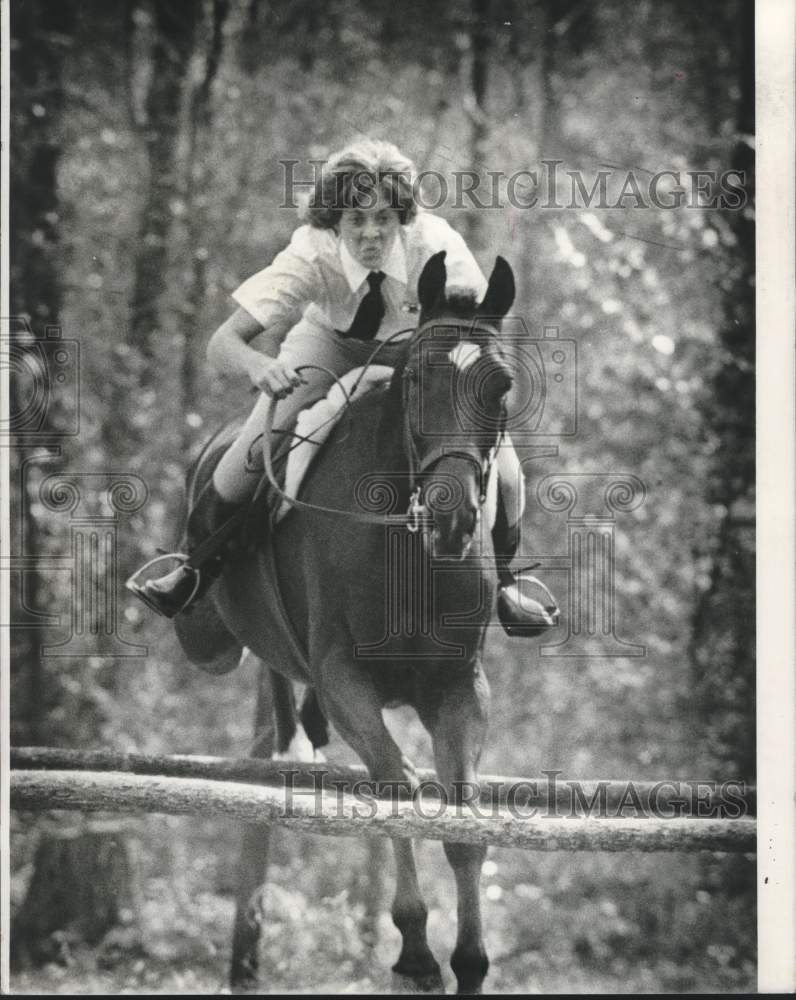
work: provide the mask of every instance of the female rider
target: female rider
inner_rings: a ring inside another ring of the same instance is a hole
[[[262,470],[252,467],[250,452],[263,431],[272,397],[278,400],[274,425],[288,427],[298,412],[328,388],[332,377],[313,370],[309,382],[296,372],[304,364],[323,366],[338,377],[368,361],[377,343],[412,325],[419,276],[428,258],[438,251],[446,250],[447,290],[470,291],[480,302],[487,288],[486,280],[462,237],[442,218],[417,207],[414,165],[392,143],[363,139],[331,157],[316,184],[305,213],[306,222],[295,231],[288,247],[267,267],[249,278],[232,294],[239,307],[211,337],[207,357],[218,369],[247,375],[261,394],[240,434],[221,459],[188,520],[188,560],[161,578],[127,585],[153,609],[169,618],[191,607],[221,570],[221,556],[215,551],[212,559],[191,559],[192,553],[212,536],[254,495]],[[500,448],[497,458],[500,500],[493,538],[500,584],[498,608],[504,626],[515,634],[552,624],[534,601],[523,601],[508,566],[519,544],[519,526],[524,504],[522,473],[513,447],[508,442]],[[395,365],[402,346],[393,341],[378,352],[378,364]],[[251,346],[255,337],[266,341],[268,354]]]

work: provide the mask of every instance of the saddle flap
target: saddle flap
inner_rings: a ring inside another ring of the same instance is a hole
[[[390,382],[393,372],[391,367],[380,365],[372,365],[353,369],[342,376],[330,388],[327,395],[299,413],[292,434],[285,434],[274,450],[273,458],[275,470],[284,471],[283,490],[288,497],[297,498],[303,481],[313,461],[339,421],[349,404],[372,390],[382,388]],[[274,523],[278,523],[291,508],[290,502],[281,497],[274,497],[268,504]]]

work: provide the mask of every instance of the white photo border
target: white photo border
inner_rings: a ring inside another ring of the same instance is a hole
[[[796,990],[796,896],[794,892],[796,757],[796,687],[794,667],[796,660],[796,550],[794,546],[796,451],[794,388],[796,381],[794,322],[794,54],[796,50],[796,5],[793,0],[757,0],[756,8],[757,388],[757,451],[758,513],[757,517],[758,677],[757,689],[758,879],[758,988],[761,994]],[[9,628],[0,626],[0,993],[9,994],[9,778]],[[9,0],[0,0],[0,330],[7,337],[9,313],[9,201],[10,23]],[[0,447],[0,622],[9,622],[9,449]],[[4,347],[0,359],[0,421],[9,420],[9,361]]]

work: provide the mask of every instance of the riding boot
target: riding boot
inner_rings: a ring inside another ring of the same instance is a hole
[[[135,576],[127,583],[128,588],[153,610],[169,619],[190,609],[207,591],[212,582],[219,576],[223,568],[227,542],[240,524],[244,505],[228,501],[221,497],[210,480],[202,490],[189,516],[187,528],[188,558],[175,569],[159,578],[150,580],[141,585],[135,582]]]
[[[539,635],[558,624],[560,613],[556,600],[544,584],[526,571],[521,571],[516,577],[509,567],[519,547],[520,537],[520,522],[509,526],[502,503],[499,499],[497,516],[492,535],[499,585],[497,601],[498,617],[508,635],[530,637]]]

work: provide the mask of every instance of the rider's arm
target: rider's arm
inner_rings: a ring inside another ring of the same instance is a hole
[[[208,359],[220,370],[248,375],[253,384],[267,393],[281,398],[302,381],[298,374],[278,360],[279,346],[286,333],[297,323],[307,305],[316,300],[321,293],[323,285],[317,262],[317,243],[322,237],[305,226],[295,232],[289,246],[276,256],[272,264],[245,281],[233,294],[240,308],[215,332],[208,346]],[[259,350],[249,345],[257,337]]]
[[[267,328],[244,308],[240,307],[213,333],[207,349],[208,360],[217,370],[230,373],[247,375],[255,386],[270,395],[281,398],[302,381],[296,372],[286,366],[276,358],[281,338],[269,337]],[[257,350],[250,346],[250,342],[263,333],[263,350]]]

